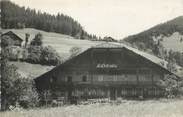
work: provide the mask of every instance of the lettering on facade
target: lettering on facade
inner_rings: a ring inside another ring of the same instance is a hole
[[[97,64],[96,68],[116,68],[119,67],[115,64]]]

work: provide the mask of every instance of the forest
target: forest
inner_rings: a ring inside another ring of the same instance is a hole
[[[95,35],[88,34],[81,25],[80,23],[79,23],[71,17],[63,14],[59,13],[56,15],[52,15],[45,12],[37,11],[38,10],[22,7],[21,7],[10,1],[1,1],[0,4],[1,10],[2,8],[1,15],[1,24],[3,29],[9,29],[14,28],[18,29],[27,28],[33,28],[49,32],[54,32],[69,35],[74,37],[78,39],[92,39],[90,40],[99,38]]]
[[[175,32],[180,32],[178,33],[183,34],[183,16],[180,16],[172,20],[168,21],[165,23],[159,24],[149,29],[135,35],[133,35],[129,36],[123,39],[126,41],[132,43],[139,42],[143,42],[145,43],[147,47],[151,47],[152,43],[151,44],[152,40],[153,35],[154,36],[156,37],[160,35],[168,36],[174,33]]]

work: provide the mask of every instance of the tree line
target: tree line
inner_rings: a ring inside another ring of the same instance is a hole
[[[34,9],[27,8],[23,7],[21,7],[10,1],[1,1],[0,3],[1,10],[1,16],[2,18],[1,23],[2,28],[6,29],[13,28],[18,28],[16,29],[25,28],[33,28],[46,31],[49,32],[54,32],[69,35],[79,39],[95,39],[99,38],[95,35],[88,34],[78,22],[69,16],[59,13],[56,15],[52,15],[45,12],[37,11]]]
[[[22,7],[10,1],[6,0],[7,1],[0,1],[1,15],[1,24],[2,28],[6,29],[15,28],[19,29],[26,28],[33,28],[49,32],[54,32],[69,35],[74,37],[77,39],[85,39],[95,41],[112,41],[116,42],[116,40],[110,37],[105,36],[107,37],[102,38],[99,36],[94,35],[96,34],[90,34],[86,32],[79,22],[78,22],[71,17],[63,14],[61,13],[57,13],[57,15],[52,15],[45,12],[37,11],[34,9],[33,9]]]

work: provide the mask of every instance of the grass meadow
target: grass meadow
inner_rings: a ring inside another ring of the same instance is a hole
[[[129,101],[125,100],[123,101],[119,104],[111,103],[99,104],[79,105],[73,105],[60,107],[48,108],[37,109],[29,110],[17,110],[5,112],[0,113],[0,117],[183,117],[183,100],[169,100],[164,99],[160,100],[156,100],[138,101]]]

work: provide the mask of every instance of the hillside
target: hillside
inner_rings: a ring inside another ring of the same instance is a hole
[[[37,33],[41,33],[43,36],[43,46],[52,46],[59,54],[63,59],[67,59],[70,56],[69,51],[72,47],[80,47],[82,50],[83,51],[92,46],[94,46],[98,44],[103,43],[102,41],[95,41],[83,40],[79,40],[71,36],[66,35],[57,33],[49,32],[44,31],[31,28],[26,28],[24,29],[4,29],[0,31],[3,33],[4,33],[8,31],[12,31],[15,33],[24,40],[23,43],[24,45],[25,41],[25,33],[29,33],[30,35],[29,42],[32,40]],[[11,64],[13,64],[17,66],[20,74],[25,77],[30,76],[34,77],[34,78],[48,71],[54,67],[55,66],[49,66],[36,64],[32,64],[24,62],[11,62]]]
[[[71,36],[66,35],[57,33],[49,32],[44,31],[31,28],[26,28],[22,29],[5,29],[1,31],[4,33],[8,31],[13,31],[15,33],[24,40],[23,45],[25,41],[25,34],[28,33],[30,34],[29,42],[33,39],[36,34],[40,32],[43,36],[43,45],[46,46],[50,45],[51,46],[59,53],[61,57],[67,58],[69,55],[69,50],[73,47],[80,47],[84,50],[99,43],[103,43],[102,42],[96,41],[83,40],[79,40]]]
[[[154,55],[167,60],[168,61],[174,62],[183,67],[183,16],[179,16],[181,17],[178,17],[165,23],[160,24],[153,27],[147,30],[135,35],[132,35],[128,37],[123,40],[120,41],[122,42],[129,43],[130,45],[146,52],[154,54]]]
[[[171,49],[175,51],[183,52],[183,40],[182,42],[180,41],[183,36],[183,16],[179,16],[181,17],[178,17],[165,23],[160,24],[153,27],[147,30],[135,35],[131,35],[123,40],[129,43],[133,44],[139,47],[139,45],[140,45],[143,43],[146,49],[151,49],[154,53],[154,45],[158,42],[156,41],[160,40],[165,49],[169,50]],[[142,43],[140,44],[138,43]]]
[[[163,39],[162,43],[165,48],[169,50],[180,51],[178,52],[183,52],[183,42],[180,42],[180,39],[183,38],[183,35],[179,34],[181,33],[176,32],[174,33],[168,37],[167,36],[163,37]]]
[[[18,71],[21,75],[22,76],[26,78],[26,77],[30,77],[34,78],[37,77],[42,74],[52,69],[54,66],[49,66],[36,64],[32,64],[24,62],[10,62],[10,64],[14,64],[18,69]]]
[[[40,32],[43,36],[43,46],[52,46],[59,54],[62,58],[66,59],[70,56],[69,51],[72,47],[79,47],[84,51],[89,48],[96,45],[104,43],[105,42],[99,41],[80,40],[79,40],[67,35],[60,34],[56,33],[47,32],[31,28],[27,28],[23,29],[10,29],[2,30],[3,33],[11,30],[24,40],[23,44],[25,41],[25,33],[29,33],[30,35],[30,39],[29,43],[34,37],[35,35],[36,34]],[[36,64],[32,64],[23,62],[11,62],[16,65],[23,76],[27,76],[32,75],[30,76],[36,77],[50,70],[54,66],[45,66]],[[124,46],[137,53],[158,64],[159,64],[164,61],[166,63],[165,61],[155,56],[131,47],[127,45],[123,44],[119,44],[123,46]],[[178,75],[183,76],[182,71],[177,71],[179,72]],[[108,43],[114,44],[118,44],[120,43],[113,42],[109,42]],[[179,69],[181,68],[179,67],[178,67]],[[30,70],[33,69],[35,70]],[[29,67],[26,67],[27,66]]]

